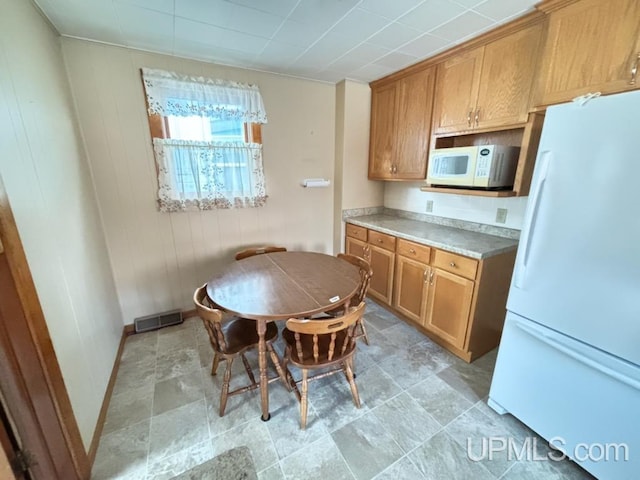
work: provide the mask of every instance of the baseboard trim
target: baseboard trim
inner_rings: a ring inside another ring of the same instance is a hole
[[[92,470],[102,433],[114,386],[119,368],[121,356],[123,351],[126,339],[128,336],[134,333],[134,325],[132,324],[124,325],[119,346],[110,378],[103,400],[102,405],[92,439],[88,454],[89,464]]]

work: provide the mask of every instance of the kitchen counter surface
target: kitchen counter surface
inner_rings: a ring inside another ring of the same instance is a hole
[[[346,218],[345,222],[368,228],[411,241],[470,257],[478,260],[516,249],[518,244],[517,240],[462,229],[438,224],[381,214],[373,214]]]

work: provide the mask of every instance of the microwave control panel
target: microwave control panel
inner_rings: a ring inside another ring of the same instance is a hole
[[[479,152],[476,166],[475,178],[485,178],[489,176],[489,172],[491,163],[492,149],[484,147]]]

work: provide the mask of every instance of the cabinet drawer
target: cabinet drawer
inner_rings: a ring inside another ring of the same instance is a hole
[[[420,262],[427,264],[430,262],[430,256],[431,248],[427,246],[401,239],[398,239],[397,249],[397,253],[406,257],[411,258]]]
[[[433,266],[440,269],[462,276],[474,280],[476,275],[478,262],[479,261],[452,253],[439,250],[435,250]]]
[[[346,226],[346,235],[350,237],[359,239],[363,241],[367,241],[367,229],[363,227],[358,226],[347,223]]]
[[[369,230],[368,243],[393,252],[395,251],[396,243],[396,237],[375,231]]]

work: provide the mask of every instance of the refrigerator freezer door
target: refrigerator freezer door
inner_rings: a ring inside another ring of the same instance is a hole
[[[627,93],[594,99],[583,106],[568,104],[550,107],[546,116],[507,306],[511,311],[634,363],[640,365],[640,235],[640,90]]]
[[[512,313],[508,311],[489,396],[489,404],[501,413],[507,410],[547,440],[556,439],[553,443],[581,466],[601,479],[635,479],[640,468],[640,432],[635,419],[640,401],[640,367],[607,354]]]

